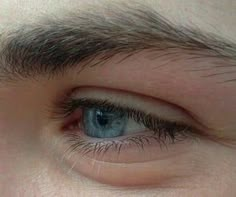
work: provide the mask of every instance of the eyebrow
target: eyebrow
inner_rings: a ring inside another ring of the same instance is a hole
[[[40,21],[30,24],[25,24],[18,28],[7,33],[0,35],[0,66],[0,79],[6,79],[27,78],[41,75],[54,76],[67,70],[86,62],[84,66],[90,65],[89,62],[99,56],[99,62],[103,62],[118,54],[124,54],[128,56],[140,51],[145,50],[160,52],[166,52],[167,56],[170,50],[174,51],[183,50],[187,53],[196,53],[200,58],[209,57],[221,58],[227,61],[229,66],[235,66],[236,56],[236,44],[218,36],[203,31],[199,29],[179,26],[175,25],[159,14],[153,8],[143,6],[131,7],[115,7],[98,11],[93,9],[89,11],[82,11],[78,13],[69,12],[62,17],[57,17],[53,16],[43,17]]]

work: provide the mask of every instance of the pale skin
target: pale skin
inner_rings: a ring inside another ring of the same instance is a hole
[[[79,196],[83,197],[104,196],[152,196],[169,197],[176,196],[185,197],[194,196],[219,197],[223,196],[232,197],[236,196],[236,103],[236,81],[228,83],[217,83],[221,81],[225,81],[236,78],[236,67],[232,66],[225,70],[190,72],[186,72],[185,67],[197,68],[208,67],[217,62],[207,57],[201,61],[187,60],[184,52],[180,53],[180,58],[159,69],[155,69],[157,65],[166,64],[166,59],[159,59],[145,58],[151,55],[148,51],[143,51],[130,57],[119,63],[119,55],[112,58],[102,66],[86,69],[79,73],[75,69],[69,70],[66,74],[49,79],[40,75],[36,80],[32,78],[10,82],[0,81],[0,190],[1,196],[8,197],[23,196],[27,197],[36,196]],[[66,147],[59,133],[59,126],[49,118],[47,107],[52,105],[54,100],[74,88],[81,88],[80,95],[89,95],[96,98],[112,96],[122,102],[126,102],[131,105],[140,106],[144,110],[170,117],[186,121],[204,131],[205,135],[201,134],[195,141],[187,140],[175,145],[170,145],[168,149],[161,149],[157,145],[145,148],[146,154],[141,154],[135,149],[125,149],[126,153],[121,153],[119,162],[114,161],[114,153],[109,152],[103,158],[83,157],[79,153],[62,160]],[[148,0],[143,3],[151,7],[174,24],[197,28],[224,38],[236,44],[236,3],[232,0],[216,0],[200,1],[188,0],[154,1]],[[87,9],[91,6],[101,10],[104,5],[123,3],[120,1],[86,1],[80,0],[42,1],[32,0],[25,1],[15,0],[1,0],[0,5],[0,32],[8,32],[22,24],[37,23],[42,16],[61,15],[68,10],[76,13]],[[198,120],[192,120],[189,116],[172,107],[169,103],[184,108]],[[229,72],[214,78],[201,78],[218,72]],[[130,1],[130,5],[134,10],[138,1]],[[154,99],[155,104],[151,103],[145,97]],[[130,97],[134,94],[143,96],[140,102],[139,96]],[[226,64],[222,59],[217,63]]]

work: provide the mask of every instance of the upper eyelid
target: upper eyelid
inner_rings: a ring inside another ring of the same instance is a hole
[[[57,109],[55,114],[60,114],[66,116],[65,109],[69,111],[68,106],[72,107],[71,105],[75,100],[75,105],[77,100],[86,99],[94,102],[100,104],[105,101],[111,105],[114,105],[123,109],[134,109],[142,112],[146,114],[151,114],[157,117],[171,121],[185,122],[186,124],[195,125],[196,123],[189,114],[179,107],[169,103],[162,100],[156,99],[141,95],[130,92],[122,91],[118,90],[88,87],[82,87],[75,89],[69,94],[59,103],[57,103],[56,108]]]
[[[73,101],[77,103],[77,106],[75,103],[75,108],[79,107],[92,108],[101,108],[112,112],[119,111],[120,111],[127,114],[129,116],[134,119],[138,122],[142,122],[142,117],[150,117],[148,118],[158,120],[159,123],[166,124],[172,124],[176,126],[187,127],[190,129],[188,130],[194,130],[191,125],[188,125],[188,123],[174,120],[169,120],[168,118],[164,118],[160,115],[153,114],[149,113],[146,113],[138,109],[131,108],[127,106],[122,106],[118,104],[115,104],[111,102],[106,100],[88,99],[79,99]]]

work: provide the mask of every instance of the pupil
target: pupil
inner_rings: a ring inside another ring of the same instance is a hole
[[[109,122],[109,118],[107,117],[103,111],[96,111],[96,118],[98,123],[103,127],[105,127],[108,123]]]
[[[128,119],[125,115],[126,114],[116,111],[111,112],[103,109],[95,108],[85,108],[84,111],[83,119],[84,129],[85,134],[91,137],[102,138],[110,138],[119,136],[123,135],[124,130],[125,130]]]

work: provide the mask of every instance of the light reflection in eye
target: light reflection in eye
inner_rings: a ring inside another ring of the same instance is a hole
[[[83,125],[85,134],[91,137],[102,138],[109,138],[122,136],[127,128],[128,127],[129,129],[129,124],[127,125],[128,119],[128,118],[125,113],[124,113],[117,111],[110,111],[102,109],[96,108],[84,108],[83,111]]]

